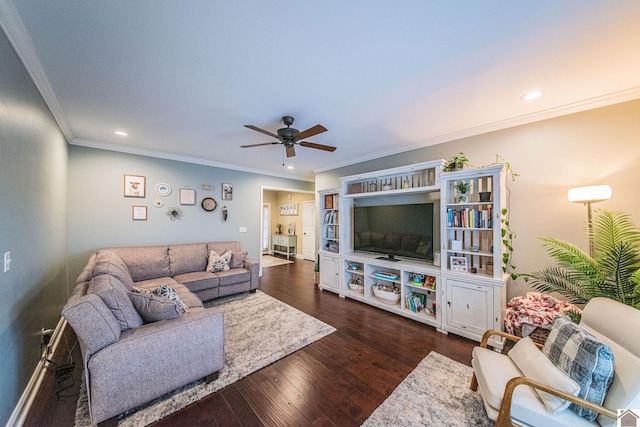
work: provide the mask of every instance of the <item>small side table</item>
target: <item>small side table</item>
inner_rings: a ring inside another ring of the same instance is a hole
[[[272,234],[272,248],[273,252],[279,254],[286,255],[288,260],[292,254],[295,255],[297,250],[297,235]]]

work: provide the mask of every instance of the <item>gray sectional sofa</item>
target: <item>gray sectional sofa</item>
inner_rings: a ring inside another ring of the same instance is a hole
[[[96,424],[198,379],[216,377],[224,362],[224,315],[217,310],[204,308],[203,301],[242,292],[255,292],[258,286],[258,262],[248,259],[239,242],[211,242],[204,243],[101,249],[92,255],[78,278],[72,295],[61,313],[78,336],[83,358],[83,365],[92,423]],[[230,255],[229,268],[222,271],[207,271],[210,252]],[[169,297],[156,295],[158,288],[165,289],[168,284],[172,293]]]

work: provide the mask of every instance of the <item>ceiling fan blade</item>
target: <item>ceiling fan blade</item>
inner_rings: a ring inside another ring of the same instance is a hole
[[[288,158],[290,157],[294,157],[295,155],[295,150],[293,145],[289,146],[285,146],[286,150],[286,154]]]
[[[332,152],[336,150],[336,147],[325,145],[315,143],[307,141],[303,141],[299,143],[302,146]]]
[[[305,139],[307,138],[327,131],[327,129],[323,126],[319,124],[299,133],[298,138],[299,139]]]
[[[278,135],[277,135],[273,133],[257,127],[252,125],[243,125],[246,127],[255,131],[271,136],[275,138],[279,138]]]
[[[277,144],[280,144],[280,142],[269,142],[265,143],[261,143],[248,145],[239,146],[242,148],[247,148],[261,146]]]

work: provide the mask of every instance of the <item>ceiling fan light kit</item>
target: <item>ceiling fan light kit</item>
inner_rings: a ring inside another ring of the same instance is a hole
[[[252,125],[244,125],[250,129],[277,138],[280,142],[271,142],[247,145],[240,146],[243,148],[248,148],[267,145],[282,144],[285,148],[287,157],[295,157],[295,145],[332,152],[336,150],[336,147],[315,143],[308,141],[302,141],[305,139],[327,131],[326,127],[318,124],[302,132],[290,126],[295,122],[293,116],[282,116],[282,122],[288,127],[282,128],[277,130],[277,135],[271,132]]]

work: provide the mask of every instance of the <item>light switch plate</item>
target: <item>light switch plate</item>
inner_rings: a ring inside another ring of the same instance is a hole
[[[239,232],[244,233],[248,232],[247,231],[247,227],[239,227]]]
[[[9,251],[8,251],[4,253],[4,273],[6,273],[10,270],[11,256]]]

